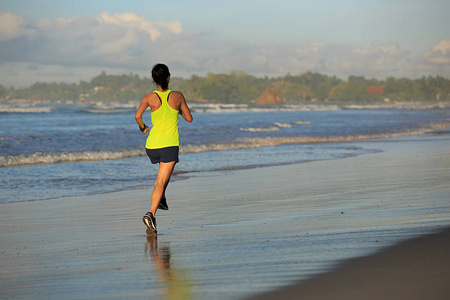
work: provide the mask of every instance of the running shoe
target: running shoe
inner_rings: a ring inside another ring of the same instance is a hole
[[[160,201],[159,206],[158,204],[158,209],[164,210],[168,210],[169,208],[166,201],[166,197],[164,196],[163,196]]]
[[[143,217],[142,219],[144,223],[147,227],[146,233],[148,234],[146,235],[153,235],[157,234],[156,224],[156,220],[152,212],[147,212]]]

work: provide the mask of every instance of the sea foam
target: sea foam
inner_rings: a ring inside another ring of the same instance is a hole
[[[193,153],[230,150],[239,149],[247,149],[298,143],[319,143],[342,142],[363,140],[385,138],[389,138],[401,136],[419,135],[446,129],[450,126],[450,123],[438,123],[426,127],[391,133],[360,135],[333,136],[323,137],[306,136],[284,137],[237,138],[229,143],[216,143],[193,145],[186,144],[180,147],[180,153]],[[25,165],[48,164],[69,162],[88,161],[115,160],[141,156],[145,156],[145,152],[143,148],[139,149],[111,151],[94,151],[82,152],[60,153],[35,153],[31,155],[7,156],[0,156],[0,167],[9,167]],[[270,131],[274,128],[281,128],[271,124]]]

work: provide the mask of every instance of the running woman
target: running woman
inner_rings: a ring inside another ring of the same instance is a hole
[[[177,91],[170,90],[168,86],[170,81],[170,73],[168,67],[163,64],[156,64],[152,70],[152,77],[157,89],[153,92],[145,95],[142,100],[135,114],[135,119],[141,131],[145,136],[149,131],[149,127],[143,123],[142,116],[146,109],[150,106],[152,126],[146,142],[146,151],[152,164],[159,164],[159,169],[157,177],[151,197],[151,203],[150,210],[143,216],[143,221],[147,228],[147,235],[156,235],[157,232],[155,216],[157,209],[168,210],[168,206],[166,201],[165,192],[176,163],[179,161],[179,143],[178,120],[180,115],[188,122],[192,122],[193,120],[190,110],[182,93]]]

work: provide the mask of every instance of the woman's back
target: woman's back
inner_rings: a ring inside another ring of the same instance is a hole
[[[179,146],[178,120],[179,118],[179,104],[177,105],[176,101],[171,101],[172,91],[170,90],[163,91],[165,92],[157,91],[153,92],[157,97],[160,104],[158,108],[151,107],[152,128],[146,142],[146,149],[156,149],[174,146]]]

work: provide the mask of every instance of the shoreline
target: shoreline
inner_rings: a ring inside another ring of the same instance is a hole
[[[0,287],[6,298],[91,299],[108,297],[145,299],[175,296],[182,290],[186,299],[238,299],[273,290],[333,270],[348,259],[369,255],[408,239],[432,233],[450,225],[449,181],[450,159],[450,136],[434,135],[357,142],[352,144],[383,150],[381,152],[340,159],[201,174],[171,183],[167,193],[170,210],[157,212],[158,240],[148,240],[141,219],[148,207],[151,188],[85,196],[75,196],[39,201],[2,204],[0,214]]]
[[[231,151],[243,149],[247,150],[271,147],[289,146],[295,145],[322,144],[326,145],[331,144],[346,144],[350,143],[355,145],[359,144],[385,142],[424,137],[444,135],[448,133],[450,123],[446,122],[439,122],[416,130],[386,134],[378,134],[363,136],[334,136],[323,138],[274,138],[270,141],[275,144],[270,144],[254,147],[244,146],[243,148],[234,146],[228,149],[223,149],[219,150],[211,149],[208,151]],[[126,150],[125,153],[117,151],[81,152],[52,154],[54,153],[39,154],[43,157],[34,155],[30,156],[4,157],[0,157],[0,168],[8,168],[73,163],[86,163],[95,162],[118,161],[124,159],[133,159],[146,157],[140,149],[134,150]],[[354,153],[331,158],[310,159],[299,161],[280,163],[268,163],[264,164],[248,165],[241,167],[234,167],[205,170],[174,170],[172,181],[184,180],[202,173],[208,173],[225,172],[287,165],[308,163],[316,161],[342,159],[363,155],[371,154],[380,151],[377,149],[369,149],[364,153]],[[129,187],[122,187],[114,189],[105,190],[101,192],[94,191],[86,192],[83,194],[74,194],[60,195],[53,197],[34,199],[24,199],[16,201],[0,202],[1,205],[8,203],[34,201],[41,201],[66,197],[85,196],[100,194],[105,194],[123,191],[127,191],[146,188],[145,184]],[[39,162],[16,164],[3,165],[7,159],[14,160],[24,159],[28,161],[32,157]],[[182,146],[179,152],[185,155],[194,155],[199,152],[193,151],[185,151]],[[94,158],[90,157],[86,159],[80,158],[86,154],[98,154],[101,158]],[[41,160],[52,158],[56,162],[41,162]],[[112,153],[113,157],[105,158],[106,153]],[[58,157],[62,157],[67,160],[58,161]],[[263,139],[254,139],[257,140],[265,140]]]

